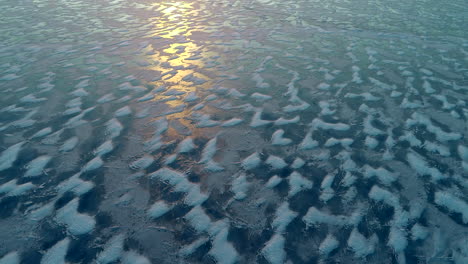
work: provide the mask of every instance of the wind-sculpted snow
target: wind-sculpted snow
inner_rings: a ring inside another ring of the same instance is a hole
[[[466,32],[467,4],[463,1],[373,1],[304,0],[124,1],[57,1],[33,0],[0,2],[0,242],[0,263],[228,263],[468,263],[468,125],[468,40]]]

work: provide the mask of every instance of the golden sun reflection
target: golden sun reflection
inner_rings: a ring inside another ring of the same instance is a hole
[[[154,24],[158,32],[153,36],[157,36],[161,37],[171,39],[178,36],[188,36],[190,29],[190,23],[188,19],[191,16],[196,16],[198,11],[195,11],[191,3],[184,2],[180,1],[174,2],[167,2],[160,4],[154,4],[157,5],[161,5],[155,10],[161,13],[161,16],[155,17]]]
[[[197,93],[197,97],[201,97],[196,91],[206,89],[212,86],[212,79],[209,75],[207,62],[218,56],[215,52],[208,51],[202,46],[191,39],[192,31],[199,30],[196,26],[195,19],[199,19],[197,10],[193,7],[193,3],[179,1],[174,2],[167,2],[154,4],[155,10],[158,14],[150,19],[154,29],[150,32],[149,37],[161,40],[149,45],[148,49],[152,51],[145,56],[150,60],[156,63],[148,69],[161,73],[161,79],[151,83],[158,87],[163,85],[167,87],[167,90],[155,96],[152,101],[165,104],[168,110],[173,109],[178,109],[185,105],[186,107],[181,111],[167,115],[167,120],[175,120],[195,133],[197,130],[194,126],[192,119],[192,110],[193,106],[201,102],[201,99],[195,102],[184,102],[184,98],[191,92]],[[162,115],[158,114],[154,119],[160,119]]]

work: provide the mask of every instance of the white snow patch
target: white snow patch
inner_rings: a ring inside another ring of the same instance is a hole
[[[75,136],[76,137],[72,137],[64,142],[60,147],[59,150],[61,152],[68,152],[74,149],[77,145],[79,141],[79,138]]]
[[[197,117],[198,121],[196,125],[196,127],[202,128],[209,127],[213,127],[218,125],[221,123],[218,121],[212,120],[210,116],[211,115],[204,114]]]
[[[430,175],[433,182],[447,178],[447,176],[441,173],[437,168],[431,167],[429,165],[422,157],[415,153],[409,153],[407,154],[407,158],[408,162],[413,169],[421,176],[426,175]]]
[[[332,110],[330,109],[331,105],[329,102],[325,101],[320,101],[319,104],[320,108],[322,109],[320,113],[322,115],[332,115],[336,113],[336,110]]]
[[[48,216],[52,215],[54,208],[55,201],[53,201],[49,203],[44,205],[41,207],[33,211],[29,214],[29,219],[33,220],[34,221],[39,221],[43,219]]]
[[[258,111],[256,111],[252,118],[250,125],[252,127],[258,127],[266,125],[272,122],[273,121],[263,120],[261,118],[262,111],[260,110]]]
[[[425,227],[417,223],[411,228],[411,236],[412,240],[423,240],[427,238],[429,234],[429,230]]]
[[[261,161],[260,156],[258,153],[259,152],[256,152],[254,153],[242,160],[241,165],[245,170],[250,170],[255,168],[260,165]]]
[[[252,94],[251,97],[257,101],[263,102],[264,101],[270,100],[273,97],[268,95],[267,95],[256,92]]]
[[[440,191],[436,191],[434,201],[437,205],[445,207],[449,210],[456,213],[460,213],[462,216],[463,222],[468,225],[468,203],[452,194],[448,192]]]
[[[389,237],[387,245],[391,247],[396,252],[394,253],[399,253],[403,252],[406,247],[407,247],[408,243],[406,236],[406,232],[398,227],[392,226],[390,229]]]
[[[208,253],[214,258],[217,263],[224,264],[232,264],[237,263],[238,257],[238,253],[232,245],[227,239],[228,235],[228,229],[229,228],[225,227],[217,233],[212,240],[212,247]]]
[[[298,169],[304,166],[305,165],[305,161],[302,159],[298,157],[299,158],[295,158],[295,159],[291,165],[291,168],[296,169]]]
[[[2,193],[6,193],[6,196],[11,196],[9,197],[16,196],[21,196],[35,187],[35,185],[29,182],[23,184],[17,185],[16,181],[18,180],[14,179],[0,186],[0,194]]]
[[[44,155],[40,156],[33,160],[28,163],[25,167],[27,170],[24,175],[24,177],[35,177],[39,176],[43,174],[45,168],[52,158],[52,157]]]
[[[272,145],[278,145],[282,146],[287,145],[293,142],[292,141],[292,140],[288,138],[283,137],[284,133],[284,130],[280,129],[276,131],[275,131],[272,136],[271,141],[272,141]]]
[[[463,136],[459,133],[447,132],[443,131],[440,127],[434,125],[431,120],[427,117],[419,113],[415,112],[412,115],[410,119],[406,120],[406,125],[407,127],[411,127],[417,125],[422,125],[426,127],[426,130],[436,135],[437,140],[441,142],[445,142],[454,140],[458,140]]]
[[[228,95],[233,97],[240,98],[245,96],[246,95],[240,92],[236,89],[235,88],[231,88],[228,93]]]
[[[346,124],[342,123],[328,123],[323,121],[323,120],[316,118],[311,122],[311,127],[314,129],[318,129],[318,128],[326,130],[333,130],[342,131],[346,131],[350,129],[350,126]]]
[[[390,185],[397,180],[398,176],[398,173],[393,173],[389,171],[384,168],[380,167],[376,169],[366,164],[363,168],[363,174],[365,178],[369,178],[374,177],[378,178],[379,182],[383,184],[388,186]]]
[[[354,140],[349,138],[338,139],[333,137],[327,140],[324,145],[326,147],[331,147],[339,144],[340,145],[345,148],[349,148],[352,143],[354,143]]]
[[[287,166],[287,163],[281,158],[277,156],[271,155],[270,155],[265,162],[267,164],[273,168],[274,169],[281,169]]]
[[[213,138],[207,142],[202,152],[202,156],[199,162],[202,163],[206,163],[210,161],[214,156],[217,150],[216,143],[217,145],[217,137],[215,137]]]
[[[275,175],[271,177],[265,185],[268,188],[273,188],[277,186],[282,180],[283,179],[276,175]]]
[[[221,126],[224,127],[231,127],[239,124],[244,121],[243,120],[243,119],[236,118],[232,118],[232,119],[227,120],[222,123]]]
[[[155,132],[155,134],[159,134],[158,135],[162,134],[167,131],[169,127],[169,123],[166,117],[164,117],[152,122],[151,124],[156,127]]]
[[[461,159],[465,161],[468,161],[468,147],[462,146],[464,145],[459,145],[458,148],[458,152]]]
[[[201,237],[190,244],[183,247],[179,252],[182,256],[188,256],[192,254],[201,246],[209,241],[209,239],[205,237]]]
[[[0,259],[0,264],[20,264],[20,259],[19,255],[17,251],[13,251],[8,253],[1,258]]]
[[[86,164],[84,166],[81,170],[82,173],[88,172],[94,170],[95,170],[101,167],[104,163],[101,158],[102,157],[97,156],[91,160]]]
[[[104,250],[99,253],[96,260],[96,263],[101,264],[106,264],[114,262],[120,259],[123,253],[124,242],[125,238],[124,234],[118,234],[110,239],[106,244]]]
[[[129,115],[133,112],[132,111],[129,106],[125,106],[117,110],[116,111],[114,115],[117,117],[121,117]]]
[[[295,117],[290,119],[286,119],[282,117],[278,118],[274,123],[274,125],[280,126],[281,125],[285,125],[297,123],[300,121],[300,117],[299,116],[295,116]]]
[[[97,103],[101,104],[110,102],[111,101],[115,100],[115,96],[113,94],[109,93],[110,94],[106,94],[102,96],[102,97],[97,100]]]
[[[395,209],[400,208],[399,200],[397,196],[391,192],[387,190],[383,189],[376,185],[374,185],[371,189],[369,193],[369,198],[370,198],[376,201],[385,203],[386,204],[395,208]]]
[[[66,255],[69,247],[70,241],[69,237],[57,242],[57,243],[49,249],[47,251],[44,255],[41,260],[41,264],[64,264],[66,263],[65,258]]]
[[[308,226],[313,226],[321,224],[324,224],[340,226],[347,224],[347,219],[348,217],[340,215],[332,215],[321,211],[315,207],[314,208],[313,206],[309,208],[307,212],[302,219],[306,224]]]
[[[151,206],[147,213],[152,219],[158,218],[165,214],[173,208],[164,201],[157,201]]]
[[[238,200],[242,200],[246,198],[247,196],[247,192],[250,184],[249,183],[245,174],[243,173],[237,177],[232,181],[231,190],[234,194],[234,199]]]
[[[291,197],[303,190],[311,189],[313,185],[313,182],[305,178],[300,174],[295,171],[291,173],[291,175],[287,178],[289,178],[289,182],[290,188],[288,193],[288,197]]]
[[[114,146],[112,140],[108,140],[103,143],[96,149],[95,149],[93,153],[98,156],[102,156],[107,154],[111,152],[114,148]]]
[[[201,233],[207,231],[210,227],[211,223],[211,219],[210,218],[201,207],[202,206],[194,206],[184,217],[198,233]]]
[[[190,206],[196,206],[202,204],[209,197],[200,191],[200,186],[187,180],[187,179],[183,173],[176,171],[166,167],[164,167],[149,175],[151,179],[152,178],[156,178],[162,181],[166,182],[174,187],[174,191],[179,192],[183,192],[187,194],[184,200],[185,203]]]
[[[86,214],[82,214],[77,211],[79,203],[79,199],[75,198],[59,210],[58,211],[56,217],[57,222],[65,225],[70,233],[74,235],[80,235],[85,234],[91,232],[94,228],[96,222],[95,222],[94,218]]]
[[[358,178],[351,173],[352,172],[347,171],[345,175],[340,183],[341,185],[345,187],[349,187],[353,185],[357,179]]]
[[[164,165],[168,165],[171,164],[176,161],[178,155],[176,154],[172,154],[167,156],[166,156],[164,160]]]
[[[367,136],[365,140],[365,145],[370,149],[374,149],[378,146],[379,142],[374,138],[369,136]]]
[[[154,160],[153,156],[146,154],[134,161],[129,165],[130,168],[136,170],[143,170],[147,168],[152,164],[153,164]]]
[[[106,133],[111,139],[115,138],[119,136],[123,129],[123,127],[122,125],[117,119],[113,118],[107,122],[106,125]]]
[[[327,256],[334,250],[339,247],[339,242],[332,234],[328,234],[326,238],[322,241],[319,247],[319,251],[321,255]]]
[[[375,245],[378,241],[378,239],[376,235],[375,234],[371,237],[368,239],[361,234],[357,229],[358,228],[354,228],[351,233],[349,238],[348,239],[347,243],[350,248],[354,251],[356,257],[361,258],[363,258],[375,252]]]
[[[88,192],[92,189],[94,188],[94,183],[90,181],[85,181],[80,178],[80,173],[78,173],[69,178],[69,179],[62,182],[57,186],[57,190],[59,194],[63,194],[68,191],[70,191],[74,193],[79,196],[80,196]]]
[[[11,146],[5,150],[4,150],[0,156],[0,171],[2,171],[10,168],[16,160],[21,149],[25,142],[21,142]]]
[[[381,99],[381,98],[375,96],[368,92],[364,92],[364,93],[357,94],[353,93],[349,93],[345,94],[344,98],[363,98],[365,102],[366,101],[377,101]]]
[[[130,252],[125,252],[123,256],[122,257],[122,264],[151,264],[150,260],[144,256],[141,255],[134,251],[128,251]]]
[[[309,131],[306,135],[302,141],[299,145],[299,149],[304,150],[308,150],[316,148],[319,144],[319,143],[312,138],[312,131]]]
[[[409,131],[405,131],[405,134],[399,137],[399,140],[406,141],[408,141],[411,146],[414,147],[419,147],[423,144],[422,143],[413,133]]]
[[[329,174],[322,180],[321,187],[322,191],[321,192],[320,199],[321,201],[326,202],[333,198],[335,193],[333,189],[332,190],[332,185],[335,178],[335,174]]]
[[[295,212],[291,210],[290,210],[288,202],[283,202],[277,209],[275,213],[275,217],[272,223],[272,227],[275,229],[277,233],[281,233],[285,232],[286,228],[298,215],[299,214]]]
[[[89,93],[85,90],[82,88],[80,88],[75,90],[69,93],[72,95],[78,97],[84,97],[89,95]]]
[[[186,96],[185,95],[184,102],[193,102],[199,99],[195,92],[189,92]]]
[[[423,147],[428,151],[433,153],[437,153],[442,156],[447,157],[449,157],[451,153],[450,152],[449,148],[443,145],[428,141],[427,139],[424,143]]]
[[[330,89],[330,85],[326,83],[321,83],[317,85],[317,88],[320,90],[328,90]]]
[[[38,138],[45,136],[51,133],[52,133],[52,129],[51,127],[47,127],[47,128],[42,129],[34,134],[34,135],[31,136],[31,139]]]
[[[38,98],[34,96],[36,95],[30,94],[26,96],[25,96],[20,99],[20,102],[27,103],[36,103],[48,100],[45,98]]]
[[[269,240],[261,251],[262,254],[269,263],[274,264],[283,264],[285,260],[286,256],[286,253],[284,249],[285,242],[285,238],[280,234],[274,234],[270,240]]]

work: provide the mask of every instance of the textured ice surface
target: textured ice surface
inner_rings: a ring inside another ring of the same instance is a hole
[[[467,1],[396,1],[285,0],[99,1],[33,1],[1,1],[0,54],[0,263],[288,263],[418,263],[467,264],[468,158],[467,126],[468,110],[468,41],[466,31]]]

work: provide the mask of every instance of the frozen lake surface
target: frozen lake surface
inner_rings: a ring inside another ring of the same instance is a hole
[[[468,264],[468,3],[464,0],[440,1],[355,0],[206,0],[167,1],[3,0],[0,8],[0,264],[29,263],[53,264],[66,263],[172,264],[177,263],[393,263]]]

